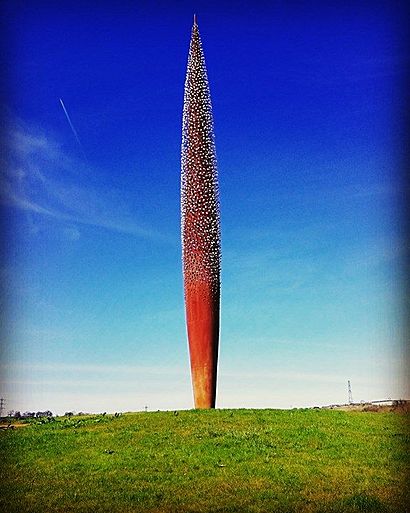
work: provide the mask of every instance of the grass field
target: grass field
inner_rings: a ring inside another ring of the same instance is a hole
[[[231,410],[160,412],[125,414],[117,418],[112,415],[67,418],[0,432],[1,454],[1,487],[0,512],[49,512],[213,512],[406,512],[404,480],[408,473],[408,434],[405,415],[390,413],[365,413],[307,409],[302,410]]]

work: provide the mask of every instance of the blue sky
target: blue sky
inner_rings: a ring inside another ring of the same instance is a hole
[[[405,10],[386,4],[293,5],[256,3],[162,2],[107,2],[95,7],[35,3],[5,7],[9,23],[7,35],[7,92],[3,106],[7,127],[7,152],[1,200],[9,229],[1,271],[6,290],[6,324],[1,393],[10,409],[36,409],[98,411],[191,408],[192,403],[182,289],[179,196],[182,101],[192,16],[196,11],[205,53],[213,105],[220,185],[222,242],[222,296],[218,407],[288,407],[345,402],[350,378],[355,400],[407,396],[403,380],[401,280],[401,262],[407,250],[400,219],[403,188],[400,177],[403,138],[404,84],[407,64]],[[77,142],[58,99],[62,98],[82,145]]]

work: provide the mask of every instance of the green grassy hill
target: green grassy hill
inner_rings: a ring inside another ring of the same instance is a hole
[[[115,419],[113,415],[63,418],[50,422],[0,432],[1,456],[1,483],[0,510],[6,513],[17,512],[111,512],[210,512],[387,512],[405,511],[404,478],[408,475],[407,440],[407,416],[393,413],[365,413],[307,409],[303,410],[230,410],[163,412],[125,414]]]

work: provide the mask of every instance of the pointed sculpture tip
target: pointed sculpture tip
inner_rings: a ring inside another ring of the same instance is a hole
[[[197,19],[196,14],[194,14],[193,19],[193,24],[196,25],[197,25]]]

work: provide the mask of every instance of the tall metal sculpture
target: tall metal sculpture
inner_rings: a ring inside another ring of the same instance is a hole
[[[219,335],[220,290],[220,235],[218,178],[211,103],[204,56],[195,15],[190,44],[184,95],[182,142],[181,167],[181,220],[184,286],[187,329],[190,355],[192,384],[196,408],[215,408]]]

